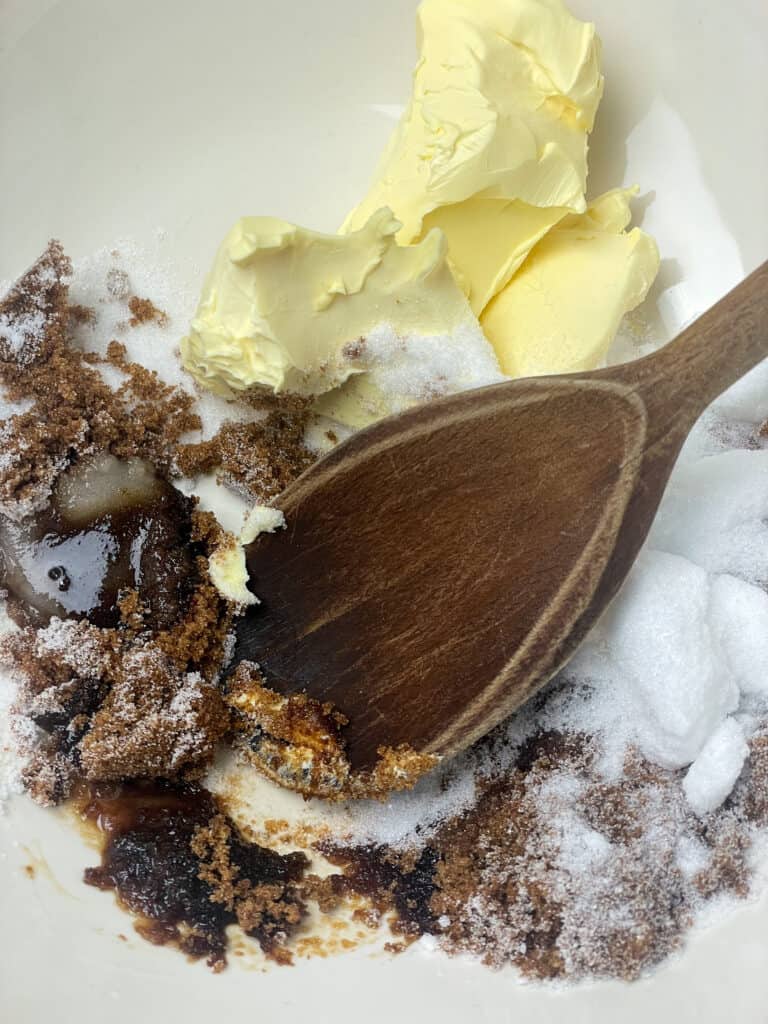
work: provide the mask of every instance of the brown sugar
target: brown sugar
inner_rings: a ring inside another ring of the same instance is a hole
[[[0,659],[13,666],[21,684],[16,704],[16,716],[40,729],[41,739],[31,750],[25,773],[26,785],[37,802],[50,805],[66,798],[79,778],[95,781],[146,778],[188,779],[200,777],[211,763],[217,746],[229,727],[229,715],[218,686],[218,674],[228,646],[230,611],[203,576],[195,589],[187,611],[173,627],[154,633],[141,620],[139,633],[127,626],[134,615],[135,598],[125,604],[129,619],[122,629],[102,629],[86,621],[55,621],[45,629],[26,629],[9,635],[0,642]]]
[[[212,440],[179,446],[177,453],[177,467],[182,474],[193,477],[206,473],[216,472],[220,480],[237,490],[255,503],[266,503],[277,496],[297,477],[314,462],[317,456],[304,444],[304,435],[309,413],[304,405],[297,409],[271,410],[262,421],[241,423],[226,422]]]
[[[200,428],[200,419],[194,412],[194,398],[181,389],[165,385],[154,373],[125,360],[124,349],[116,343],[109,349],[108,360],[126,374],[126,381],[116,390],[111,390],[94,366],[102,360],[67,344],[67,280],[72,269],[59,244],[52,242],[44,255],[19,281],[0,305],[0,381],[10,402],[31,402],[30,407],[0,423],[3,453],[0,463],[0,511],[14,520],[39,510],[47,503],[54,480],[74,457],[105,450],[120,458],[139,456],[166,470],[170,467],[178,440],[188,431]]]
[[[24,779],[33,796],[43,804],[62,801],[80,779],[191,778],[203,774],[230,722],[218,682],[230,645],[232,611],[208,579],[207,556],[217,534],[208,517],[161,478],[153,478],[153,467],[168,470],[180,436],[200,425],[191,396],[126,358],[124,347],[113,341],[105,358],[125,379],[113,390],[95,368],[103,360],[68,344],[68,261],[58,243],[53,243],[1,303],[0,376],[8,400],[30,402],[32,406],[2,422],[5,449],[0,465],[0,563],[18,620],[27,627],[2,639],[0,655],[14,670],[20,682],[15,711],[17,732],[33,737]],[[68,552],[85,551],[92,536],[113,553],[104,564],[69,562],[49,571],[48,593],[31,587],[16,559],[17,547],[32,557],[47,536],[71,541]],[[79,502],[93,502],[103,476],[103,494],[125,494],[140,481],[146,497],[133,497],[126,508],[98,507],[84,519]],[[91,572],[99,582],[92,598],[81,588]],[[66,603],[73,578],[77,582],[80,605]]]
[[[104,628],[87,621],[53,619],[46,628],[27,627],[0,640],[0,660],[13,667],[20,684],[15,707],[17,727],[28,722],[38,733],[38,741],[31,746],[25,772],[26,786],[37,801],[46,805],[64,800],[80,778],[93,781],[145,778],[188,779],[200,777],[210,765],[217,746],[229,728],[229,714],[220,689],[219,676],[230,649],[232,610],[208,580],[204,540],[192,540],[195,572],[186,582],[187,598],[172,623],[146,614],[147,605],[140,591],[127,591],[119,603],[121,621],[117,628]],[[192,536],[207,537],[205,525]]]
[[[68,312],[70,323],[77,325],[85,325],[94,326],[98,319],[96,310],[90,307],[80,304],[74,304],[70,303],[68,306]]]
[[[255,664],[242,660],[229,678],[226,699],[234,714],[234,727],[240,738],[239,746],[251,763],[261,772],[281,785],[302,793],[305,797],[318,796],[330,800],[357,798],[386,799],[392,792],[412,788],[416,780],[436,766],[437,757],[418,753],[404,745],[395,749],[384,747],[378,749],[378,760],[370,770],[354,771],[347,757],[343,732],[349,720],[330,704],[319,702],[302,693],[284,697],[268,687]]]
[[[86,780],[117,780],[141,778],[182,778],[199,777],[211,762],[217,745],[227,730],[228,717],[216,684],[206,682],[199,673],[181,673],[153,643],[137,646],[120,655],[114,672],[104,671],[101,678],[110,686],[105,699],[91,718],[79,746],[80,763]]]
[[[225,815],[217,814],[195,833],[190,847],[200,860],[199,878],[211,887],[211,899],[233,914],[237,922],[246,934],[258,936],[263,947],[270,948],[301,922],[305,911],[304,903],[298,896],[299,890],[287,884],[300,878],[308,863],[307,857],[298,853],[284,857],[262,847],[248,846],[232,822]],[[244,870],[246,859],[250,861],[251,871]]]
[[[131,314],[129,323],[132,328],[148,323],[155,323],[162,328],[170,323],[167,313],[157,308],[150,299],[132,295],[128,299],[128,307]]]
[[[365,895],[381,913],[395,912],[406,935],[433,934],[447,952],[470,954],[495,967],[511,964],[534,979],[601,977],[636,979],[678,947],[702,900],[726,893],[742,897],[748,892],[750,835],[749,814],[761,814],[768,757],[763,733],[752,739],[753,768],[743,776],[724,810],[699,820],[685,803],[678,774],[658,768],[631,754],[620,782],[607,784],[594,769],[590,743],[576,736],[542,732],[523,744],[509,770],[484,783],[474,806],[441,824],[431,839],[404,849],[370,845],[343,849],[325,840],[318,845],[344,872],[333,879],[337,892]],[[681,840],[695,845],[705,866],[684,873],[678,858]]]
[[[64,344],[69,318],[67,300],[69,279],[72,272],[72,266],[59,241],[51,241],[43,254],[11,289],[0,303],[0,363],[9,363],[15,366],[28,366],[48,358],[57,346]]]

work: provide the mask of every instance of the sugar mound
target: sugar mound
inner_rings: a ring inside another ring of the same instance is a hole
[[[601,734],[607,775],[620,771],[624,752],[630,744],[636,745],[646,758],[666,768],[679,769],[694,763],[684,790],[695,810],[718,807],[729,793],[739,773],[746,751],[743,726],[729,716],[738,711],[745,724],[751,717],[744,712],[768,693],[768,594],[756,586],[729,575],[714,575],[680,556],[647,549],[640,556],[620,594],[598,628],[563,674],[572,687],[582,686],[586,699],[560,699],[560,727]],[[553,723],[553,709],[547,713]]]
[[[714,407],[719,413],[730,420],[750,422],[761,422],[768,419],[768,362],[764,361],[757,366],[737,382],[715,401]]]
[[[749,751],[742,727],[734,718],[727,718],[711,735],[686,774],[682,786],[689,805],[699,815],[715,810],[729,795],[741,771]]]
[[[149,249],[140,248],[129,240],[123,240],[74,262],[74,271],[70,289],[70,301],[87,307],[95,312],[95,321],[74,325],[74,338],[83,348],[104,355],[109,342],[116,338],[126,345],[129,358],[156,372],[166,383],[178,385],[194,392],[192,380],[182,368],[178,355],[178,342],[186,327],[190,309],[194,309],[195,295],[178,284],[178,269],[174,270],[165,255],[160,237],[156,244]],[[130,325],[131,314],[127,303],[131,294],[148,299],[168,317],[163,326],[152,320]]]
[[[395,411],[409,399],[423,399],[470,389],[505,380],[492,347],[483,334],[477,321],[472,318],[457,326],[451,334],[399,336],[389,325],[379,325],[366,336],[362,363],[370,380],[393,404]]]
[[[680,464],[675,469],[649,538],[651,547],[684,556],[710,572],[727,572],[751,581],[768,581],[768,524],[764,519],[768,506],[768,450],[731,450]]]
[[[635,740],[646,757],[670,769],[685,766],[697,756],[710,734],[730,711],[736,709],[740,693],[709,625],[709,579],[705,570],[678,556],[647,550],[640,557],[621,594],[608,613],[602,629],[613,674],[635,707]]]
[[[717,632],[719,642],[742,694],[768,695],[768,593],[759,587],[728,575],[719,575],[713,580],[710,598],[710,612],[714,628]]]

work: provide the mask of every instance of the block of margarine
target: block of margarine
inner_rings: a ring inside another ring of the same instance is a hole
[[[224,539],[211,553],[208,560],[210,578],[221,595],[230,601],[243,607],[259,604],[258,598],[248,589],[249,576],[247,568],[245,546],[251,543],[262,533],[272,533],[286,525],[283,513],[279,510],[268,506],[256,505],[251,509],[246,518],[239,537],[229,534]]]
[[[602,93],[599,40],[592,25],[575,19],[560,0],[424,0],[418,11],[420,58],[414,75],[412,97],[400,123],[388,145],[368,195],[346,220],[344,230],[359,229],[377,208],[388,205],[402,224],[397,237],[401,243],[412,243],[437,226],[447,234],[451,265],[477,315],[509,280],[534,245],[567,214],[584,212],[588,137]]]
[[[188,336],[181,341],[182,363],[201,385],[224,396],[261,386],[275,393],[322,394],[361,370],[356,358],[358,340],[379,324],[386,324],[397,334],[439,335],[449,333],[466,320],[476,321],[447,264],[445,239],[441,231],[431,231],[417,244],[402,247],[394,240],[399,224],[388,209],[377,210],[359,230],[343,236],[321,234],[274,218],[246,217],[237,222],[222,243],[206,281]]]
[[[610,191],[593,202],[584,214],[567,216],[538,243],[514,277],[485,310],[481,320],[484,331],[494,347],[504,373],[514,377],[590,370],[602,362],[624,316],[644,299],[659,270],[659,255],[655,240],[637,228],[626,231],[631,218],[629,201],[636,189]]]

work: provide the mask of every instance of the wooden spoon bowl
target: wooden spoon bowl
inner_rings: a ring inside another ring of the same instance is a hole
[[[592,373],[514,381],[443,399],[383,421],[349,439],[303,474],[275,503],[285,513],[288,530],[258,538],[246,556],[253,589],[263,602],[240,621],[236,657],[258,661],[270,687],[286,695],[301,692],[336,705],[351,721],[345,734],[353,767],[370,767],[380,746],[407,743],[417,751],[447,756],[465,748],[521,705],[567,661],[620,588],[648,532],[680,447],[697,417],[712,399],[768,354],[768,267],[767,263],[667,347],[641,361]]]

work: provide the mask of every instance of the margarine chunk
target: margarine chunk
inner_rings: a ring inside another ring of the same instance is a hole
[[[515,376],[594,368],[603,360],[623,315],[643,300],[659,268],[654,240],[630,225],[629,190],[609,192],[586,208],[587,141],[603,91],[599,41],[593,25],[577,20],[559,0],[423,0],[418,15],[420,53],[410,103],[388,145],[367,198],[348,216],[340,235],[322,235],[276,219],[255,217],[239,220],[221,246],[181,353],[185,365],[201,384],[226,396],[256,387],[315,396],[314,411],[351,431],[428,399]]]
[[[420,59],[414,75],[412,99],[388,146],[368,196],[348,217],[343,229],[358,229],[377,208],[388,205],[402,223],[397,240],[411,243],[436,226],[447,234],[451,264],[477,315],[510,278],[540,238],[569,212],[584,212],[587,168],[587,140],[604,87],[599,65],[600,44],[593,25],[575,19],[560,0],[425,0],[419,9]]]
[[[245,607],[258,604],[258,598],[248,589],[249,575],[246,564],[245,548],[231,536],[227,541],[218,546],[210,555],[208,561],[208,570],[212,582],[222,596],[236,604]]]
[[[401,247],[394,238],[400,226],[387,208],[376,211],[360,229],[343,236],[320,234],[274,218],[249,216],[237,222],[222,243],[204,288],[189,334],[181,343],[182,363],[201,385],[226,396],[256,387],[316,396],[341,384],[351,375],[360,371],[358,342],[378,325],[385,324],[397,334],[440,335],[450,332],[473,315],[447,264],[445,239],[441,231],[429,231],[420,243]]]
[[[584,214],[567,216],[535,247],[514,277],[487,308],[482,318],[482,327],[493,345],[504,373],[514,377],[588,370],[600,365],[625,313],[635,308],[645,297],[659,269],[659,253],[654,240],[637,228],[626,232],[631,216],[629,201],[635,190],[613,190],[593,202]]]

